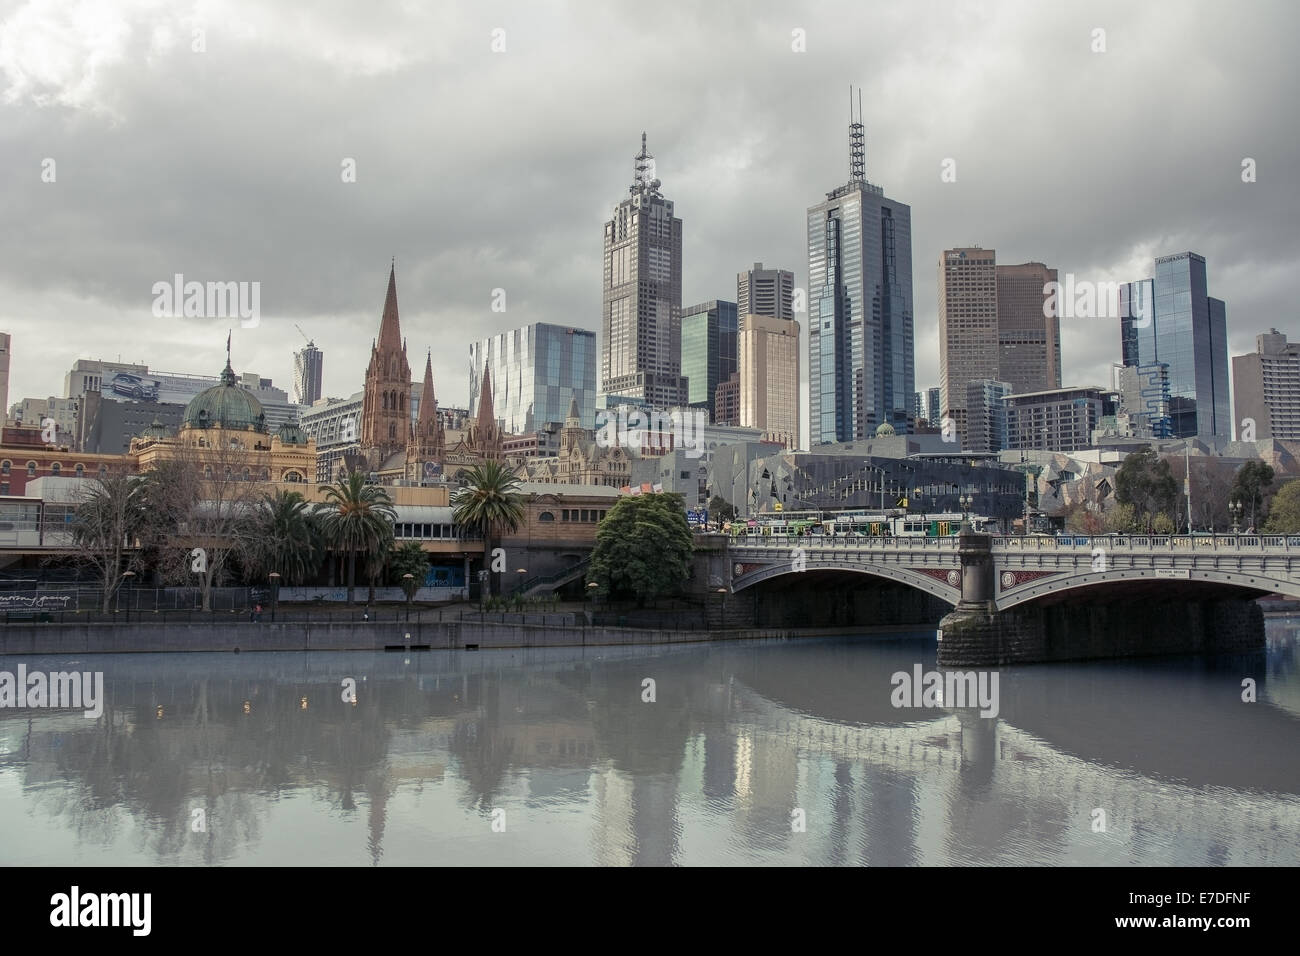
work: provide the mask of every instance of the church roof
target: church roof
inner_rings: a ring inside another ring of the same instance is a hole
[[[221,374],[221,383],[198,394],[188,403],[183,414],[182,427],[193,428],[219,428],[266,432],[265,417],[261,404],[252,393],[238,385],[236,377],[229,360]]]

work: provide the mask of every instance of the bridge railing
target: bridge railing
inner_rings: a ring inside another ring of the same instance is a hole
[[[991,535],[994,551],[1092,551],[1096,549],[1123,551],[1186,551],[1197,553],[1220,551],[1300,551],[1300,535],[1208,534],[1189,535],[1026,535]],[[955,550],[959,546],[957,536],[933,537],[906,536],[892,537],[796,535],[771,534],[734,537],[727,543],[730,549],[754,549],[799,547],[838,550]]]

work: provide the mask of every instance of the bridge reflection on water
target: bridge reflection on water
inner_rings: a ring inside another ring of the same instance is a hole
[[[86,658],[74,666],[104,670],[109,701],[99,721],[59,712],[0,710],[0,863],[127,864],[277,863],[876,864],[1183,864],[1296,865],[1300,860],[1300,638],[1293,623],[1272,622],[1268,652],[1247,657],[1001,669],[998,719],[944,710],[896,710],[890,705],[890,674],[933,665],[933,634],[870,642],[836,639],[660,648],[401,654],[130,655]],[[68,659],[24,658],[29,671],[68,669]],[[1239,685],[1246,676],[1258,681],[1259,702],[1242,704]],[[342,701],[340,681],[358,680],[356,705]],[[657,702],[642,702],[642,680],[655,679]],[[492,831],[492,810],[505,809],[505,833]],[[792,832],[791,812],[803,810],[807,832]],[[1092,830],[1095,809],[1105,810],[1106,832]]]

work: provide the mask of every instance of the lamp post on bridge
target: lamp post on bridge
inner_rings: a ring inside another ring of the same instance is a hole
[[[276,614],[278,607],[278,597],[281,575],[274,571],[269,574],[272,592],[271,599],[272,622],[276,622]]]
[[[1244,509],[1243,503],[1240,500],[1234,499],[1229,502],[1228,506],[1233,522],[1233,526],[1232,530],[1234,535],[1239,534],[1239,520]]]

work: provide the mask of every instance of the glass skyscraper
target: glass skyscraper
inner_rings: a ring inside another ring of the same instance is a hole
[[[913,302],[909,206],[886,198],[881,187],[870,184],[865,177],[865,148],[862,122],[850,125],[850,181],[827,194],[826,201],[808,208],[810,445],[860,439],[873,435],[878,424],[889,423],[898,434],[907,433],[914,388]]]
[[[1120,287],[1121,348],[1124,366],[1167,365],[1173,437],[1218,436],[1231,439],[1232,429],[1228,397],[1228,367],[1225,303],[1207,295],[1206,261],[1201,255],[1190,252],[1155,259],[1155,277],[1125,284]]]
[[[470,390],[469,415],[471,419],[476,415],[484,367],[490,370],[494,412],[508,434],[524,434],[540,430],[548,423],[564,424],[571,397],[576,396],[584,427],[593,427],[595,417],[597,352],[594,331],[534,322],[522,328],[498,334],[470,345]]]
[[[683,309],[681,324],[681,374],[688,379],[687,404],[708,409],[713,421],[715,390],[719,384],[726,381],[737,369],[738,308],[736,303],[717,300],[713,300]]]

